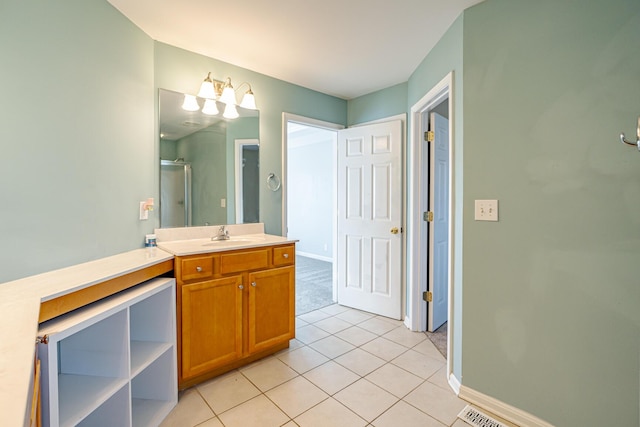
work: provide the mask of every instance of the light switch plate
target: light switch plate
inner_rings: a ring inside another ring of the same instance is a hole
[[[475,200],[475,220],[480,221],[498,221],[498,200]]]

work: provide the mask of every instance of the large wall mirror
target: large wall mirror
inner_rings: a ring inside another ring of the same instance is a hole
[[[259,222],[259,111],[237,107],[240,117],[233,119],[222,118],[224,104],[218,103],[219,114],[213,115],[204,114],[201,108],[195,112],[182,109],[185,96],[181,93],[159,89],[160,176],[160,228]],[[201,107],[204,101],[197,99]]]

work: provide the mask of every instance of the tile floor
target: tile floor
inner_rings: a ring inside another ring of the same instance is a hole
[[[291,341],[289,349],[181,392],[178,405],[162,423],[162,427],[247,427],[294,426],[306,427],[365,426],[385,427],[438,426],[469,427],[456,416],[467,404],[453,393],[446,380],[446,361],[424,333],[410,332],[401,322],[337,305],[330,306],[296,317],[296,339]]]

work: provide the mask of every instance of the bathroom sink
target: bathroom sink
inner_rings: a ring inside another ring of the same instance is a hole
[[[229,239],[223,240],[214,240],[206,242],[201,246],[217,246],[227,244],[227,245],[237,243],[241,243],[241,244],[253,242],[254,243],[265,242],[265,236],[245,237],[235,237],[231,236]]]

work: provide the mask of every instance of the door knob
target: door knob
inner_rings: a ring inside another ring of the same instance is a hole
[[[394,228],[391,228],[390,232],[393,234],[397,234],[399,233],[399,229],[396,227],[392,227]]]

